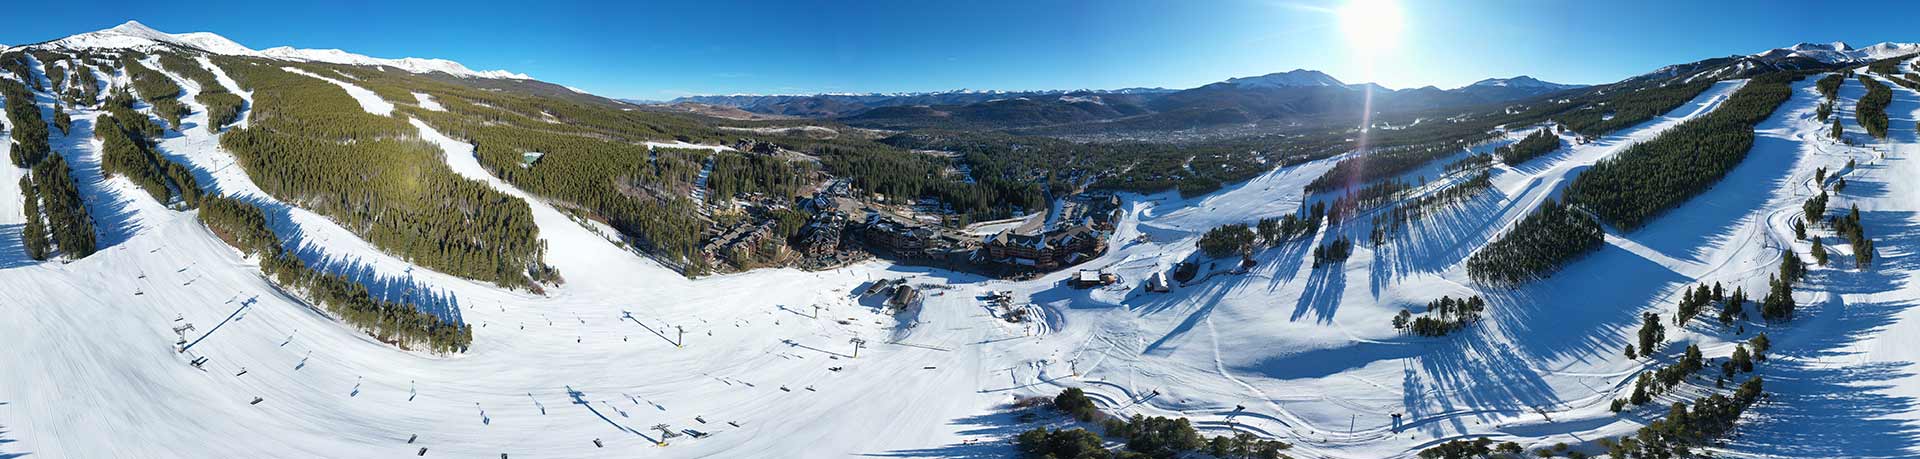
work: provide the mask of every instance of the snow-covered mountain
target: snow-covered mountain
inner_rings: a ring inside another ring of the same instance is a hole
[[[1313,70],[1297,69],[1287,72],[1273,73],[1255,77],[1231,78],[1224,82],[1238,87],[1247,88],[1311,87],[1334,86],[1347,86],[1339,80],[1327,74]]]
[[[247,56],[353,65],[386,66],[416,73],[442,73],[463,77],[514,79],[532,79],[529,75],[502,70],[476,71],[452,60],[405,57],[396,59],[372,57],[336,49],[299,49],[283,46],[257,51],[214,33],[200,32],[173,34],[162,32],[135,21],[129,21],[112,28],[80,34],[29,46],[68,49],[114,48],[127,49],[169,45],[189,47],[223,55]]]
[[[1529,76],[1523,75],[1510,78],[1492,78],[1481,80],[1466,87],[1490,87],[1523,88],[1551,90],[1561,90],[1579,88],[1586,85],[1552,83],[1539,80]]]
[[[1843,42],[1836,41],[1831,43],[1800,43],[1789,47],[1772,49],[1752,55],[1765,61],[1772,62],[1795,58],[1804,58],[1828,64],[1853,64],[1912,54],[1920,53],[1920,43],[1901,43],[1885,42],[1862,48],[1854,48]]]

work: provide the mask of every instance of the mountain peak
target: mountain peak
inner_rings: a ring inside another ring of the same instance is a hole
[[[1273,73],[1256,77],[1230,78],[1225,83],[1241,87],[1256,88],[1304,87],[1326,86],[1343,87],[1347,85],[1332,77],[1320,71],[1301,69],[1297,69],[1287,72]]]
[[[108,29],[103,30],[102,32],[109,32],[138,37],[154,39],[161,39],[170,38],[167,34],[151,28],[135,20],[129,20],[129,21]]]
[[[174,34],[158,31],[133,19],[114,27],[71,36],[44,43],[39,46],[74,49],[100,48],[125,49],[169,45],[197,49],[216,54],[259,57],[353,65],[388,66],[415,73],[443,72],[453,76],[514,79],[533,79],[528,75],[499,70],[475,71],[455,61],[442,59],[408,58],[390,59],[376,58],[336,49],[300,49],[284,46],[257,51],[212,32],[197,32]]]
[[[1478,81],[1467,86],[1467,88],[1480,87],[1503,87],[1548,90],[1558,90],[1582,87],[1582,85],[1562,84],[1543,81],[1526,75],[1521,75],[1508,78],[1490,78]]]

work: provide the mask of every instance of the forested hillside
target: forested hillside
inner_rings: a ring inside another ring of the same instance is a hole
[[[96,236],[93,225],[66,160],[53,152],[49,142],[49,127],[27,85],[14,80],[0,79],[0,102],[5,104],[6,114],[12,127],[10,157],[14,165],[30,170],[28,176],[23,178],[21,184],[26,201],[24,206],[27,222],[22,235],[22,244],[30,256],[36,259],[45,259],[52,254],[54,245],[69,258],[79,259],[96,251]],[[22,81],[38,82],[29,68],[22,53],[0,54],[0,63]]]
[[[509,286],[531,286],[545,270],[541,261],[543,250],[526,203],[447,170],[435,146],[418,139],[414,128],[401,118],[368,114],[342,88],[318,79],[292,73],[262,61],[220,58],[224,70],[255,95],[251,126],[223,134],[220,144],[234,153],[255,183],[278,198],[326,215],[384,250],[443,272]]]
[[[1652,140],[1635,145],[1580,174],[1567,188],[1567,200],[1597,215],[1608,223],[1627,230],[1639,228],[1651,219],[1709,188],[1744,159],[1754,143],[1754,126],[1771,115],[1777,107],[1791,97],[1790,83],[1805,77],[1799,74],[1776,73],[1754,78],[1718,108],[1703,117],[1683,123]]]
[[[228,92],[224,86],[220,84],[214,74],[191,57],[179,52],[158,53],[159,61],[165,70],[192,80],[199,86],[199,91],[195,96],[195,100],[207,108],[209,123],[206,127],[210,132],[216,132],[225,125],[235,122],[244,103],[240,96]]]

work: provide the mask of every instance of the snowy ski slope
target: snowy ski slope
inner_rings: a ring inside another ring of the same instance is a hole
[[[1015,454],[1007,439],[1025,428],[1006,407],[1017,398],[1082,387],[1110,414],[1185,416],[1213,435],[1235,429],[1292,441],[1294,456],[1399,457],[1448,439],[1487,436],[1535,447],[1629,433],[1700,389],[1684,388],[1622,415],[1606,410],[1648,363],[1621,358],[1642,310],[1670,314],[1681,287],[1705,280],[1761,290],[1784,245],[1806,253],[1789,228],[1819,166],[1850,182],[1829,207],[1859,205],[1881,252],[1873,270],[1854,270],[1846,258],[1814,271],[1798,295],[1804,311],[1783,325],[1746,324],[1745,335],[1698,322],[1669,332],[1670,343],[1696,342],[1713,358],[1762,329],[1774,337],[1775,357],[1760,370],[1775,396],[1756,407],[1727,455],[1766,457],[1899,457],[1920,454],[1915,426],[1920,290],[1908,276],[1920,269],[1920,191],[1914,184],[1920,95],[1896,85],[1891,140],[1874,142],[1850,122],[1861,85],[1848,81],[1837,106],[1859,148],[1831,143],[1813,113],[1820,100],[1811,78],[1793,85],[1795,96],[1756,128],[1760,138],[1747,160],[1709,191],[1635,232],[1609,231],[1606,245],[1551,277],[1513,290],[1481,290],[1467,280],[1461,261],[1594,163],[1717,107],[1745,82],[1723,81],[1671,113],[1600,139],[1493,172],[1495,190],[1416,224],[1381,248],[1362,247],[1342,266],[1311,270],[1305,242],[1264,250],[1246,275],[1201,259],[1205,279],[1160,295],[1136,288],[1151,273],[1195,257],[1195,239],[1209,227],[1290,213],[1314,198],[1299,191],[1338,158],[1279,169],[1206,196],[1129,195],[1109,253],[1082,266],[1109,270],[1127,279],[1116,287],[1076,291],[1063,285],[1070,270],[1018,283],[880,262],[821,272],[774,269],[688,280],[609,241],[607,235],[486,174],[467,145],[413,121],[455,172],[529,201],[551,263],[568,281],[544,295],[510,291],[420,268],[380,251],[324,217],[280,202],[260,190],[219,146],[192,81],[173,74],[194,114],[159,146],[168,158],[190,166],[207,189],[261,205],[288,247],[310,262],[372,283],[377,294],[425,297],[476,327],[471,351],[443,356],[401,351],[346,327],[261,278],[257,266],[201,227],[192,213],[167,209],[123,179],[101,179],[91,109],[76,109],[73,132],[51,140],[71,163],[103,236],[101,253],[73,262],[33,262],[19,250],[20,200],[15,167],[0,171],[0,326],[0,457],[393,457],[428,448],[430,457],[999,457]],[[1490,301],[1488,320],[1453,337],[1421,338],[1398,334],[1388,323],[1394,312],[1445,295],[1476,295]],[[856,293],[878,278],[902,278],[929,288],[924,303],[894,316]],[[1042,318],[1026,326],[998,320],[980,296],[1006,290]],[[327,78],[376,114],[430,98],[389,102],[349,81]],[[1684,345],[1675,343],[1651,360],[1670,362]],[[1339,229],[1362,240],[1365,218]],[[228,90],[252,99],[204,59]],[[1828,231],[1829,249],[1849,253]]]

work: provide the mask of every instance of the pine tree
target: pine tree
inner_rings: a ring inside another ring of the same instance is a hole
[[[1648,386],[1650,385],[1651,379],[1647,372],[1642,372],[1636,380],[1633,391],[1628,401],[1635,405],[1643,405],[1651,401],[1651,396],[1648,392]]]
[[[1642,313],[1643,325],[1638,333],[1639,349],[1642,355],[1652,355],[1655,347],[1665,340],[1664,327],[1661,323],[1657,314],[1649,312]]]
[[[1753,361],[1747,349],[1744,344],[1736,345],[1736,350],[1732,353],[1731,361],[1736,368],[1741,372],[1753,372]]]
[[[1784,250],[1780,267],[1780,277],[1784,282],[1791,283],[1799,281],[1803,276],[1806,268],[1803,261],[1791,250]]]
[[[1748,343],[1751,347],[1754,360],[1761,361],[1767,360],[1765,355],[1770,349],[1770,341],[1767,335],[1763,332],[1748,341]]]
[[[1816,237],[1812,242],[1811,254],[1819,265],[1826,266],[1828,262],[1828,255],[1822,240]]]

